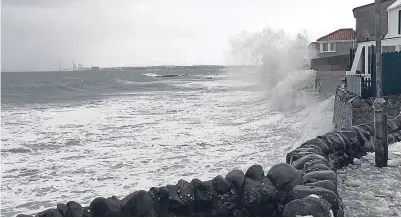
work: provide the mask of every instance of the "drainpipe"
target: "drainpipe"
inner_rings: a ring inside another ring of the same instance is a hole
[[[388,159],[388,154],[387,117],[387,113],[386,109],[387,103],[383,97],[382,85],[382,57],[381,50],[382,52],[381,39],[382,41],[381,32],[381,0],[375,0],[375,27],[376,47],[375,51],[376,55],[376,98],[373,105],[374,109],[374,130],[375,136],[378,141],[375,144],[375,165],[378,167],[387,167]]]

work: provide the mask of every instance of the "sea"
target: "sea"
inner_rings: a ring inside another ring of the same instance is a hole
[[[313,89],[315,72],[306,70],[277,75],[263,76],[258,67],[190,67],[132,68],[121,70],[27,72],[1,72],[1,216],[14,216],[21,213],[30,214],[73,200],[87,206],[94,198],[115,196],[122,198],[137,190],[177,183],[181,179],[189,181],[195,178],[205,181],[220,175],[224,176],[233,169],[247,170],[251,165],[259,164],[267,171],[274,164],[285,161],[285,154],[306,140],[332,130],[333,97],[323,98]]]

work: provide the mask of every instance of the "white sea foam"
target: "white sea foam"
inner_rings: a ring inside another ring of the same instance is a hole
[[[159,74],[151,73],[150,73],[141,74],[144,76],[151,77],[159,77],[160,75]]]

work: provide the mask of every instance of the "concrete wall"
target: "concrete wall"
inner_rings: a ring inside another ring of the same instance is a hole
[[[350,58],[349,54],[345,54],[347,55],[340,55],[331,57],[315,58],[311,60],[311,69],[318,71],[344,71],[349,70],[350,66],[351,66],[350,62]]]
[[[373,102],[375,98],[363,99],[360,98],[354,94],[347,91],[346,92],[344,80],[340,84],[337,88],[335,96],[334,110],[333,119],[333,123],[336,130],[346,129],[352,126],[361,124],[366,123],[373,123],[374,119],[373,113]],[[401,109],[401,95],[397,95],[393,96],[384,96],[388,104],[387,109],[388,119],[392,119],[400,113]]]
[[[329,57],[331,57],[341,55],[349,55],[350,48],[355,47],[353,46],[357,43],[353,42],[348,42],[349,41],[345,42],[335,42],[336,46],[336,52],[324,52],[320,53],[319,50],[317,54],[318,58]],[[318,41],[317,43],[319,43]]]
[[[325,97],[329,97],[330,96],[335,95],[336,90],[341,81],[345,76],[346,72],[344,71],[316,71],[315,87],[319,92],[319,93]]]
[[[370,4],[368,5],[359,7],[354,9],[354,15],[356,19],[356,28],[357,42],[371,41],[375,40],[375,29],[374,25],[375,23],[374,4]],[[396,1],[394,0],[384,0],[381,4],[381,32],[382,38],[385,37],[388,32],[388,17],[387,8]]]

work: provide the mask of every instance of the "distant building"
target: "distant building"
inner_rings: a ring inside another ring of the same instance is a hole
[[[340,29],[321,37],[315,42],[311,43],[311,46],[316,49],[317,54],[317,58],[331,57],[335,56],[344,55],[348,55],[350,51],[350,48],[354,48],[356,42],[355,38],[356,34],[352,28],[347,28],[343,29]]]
[[[90,68],[92,69],[90,70],[97,71],[100,69],[100,68],[96,66],[94,66]]]

